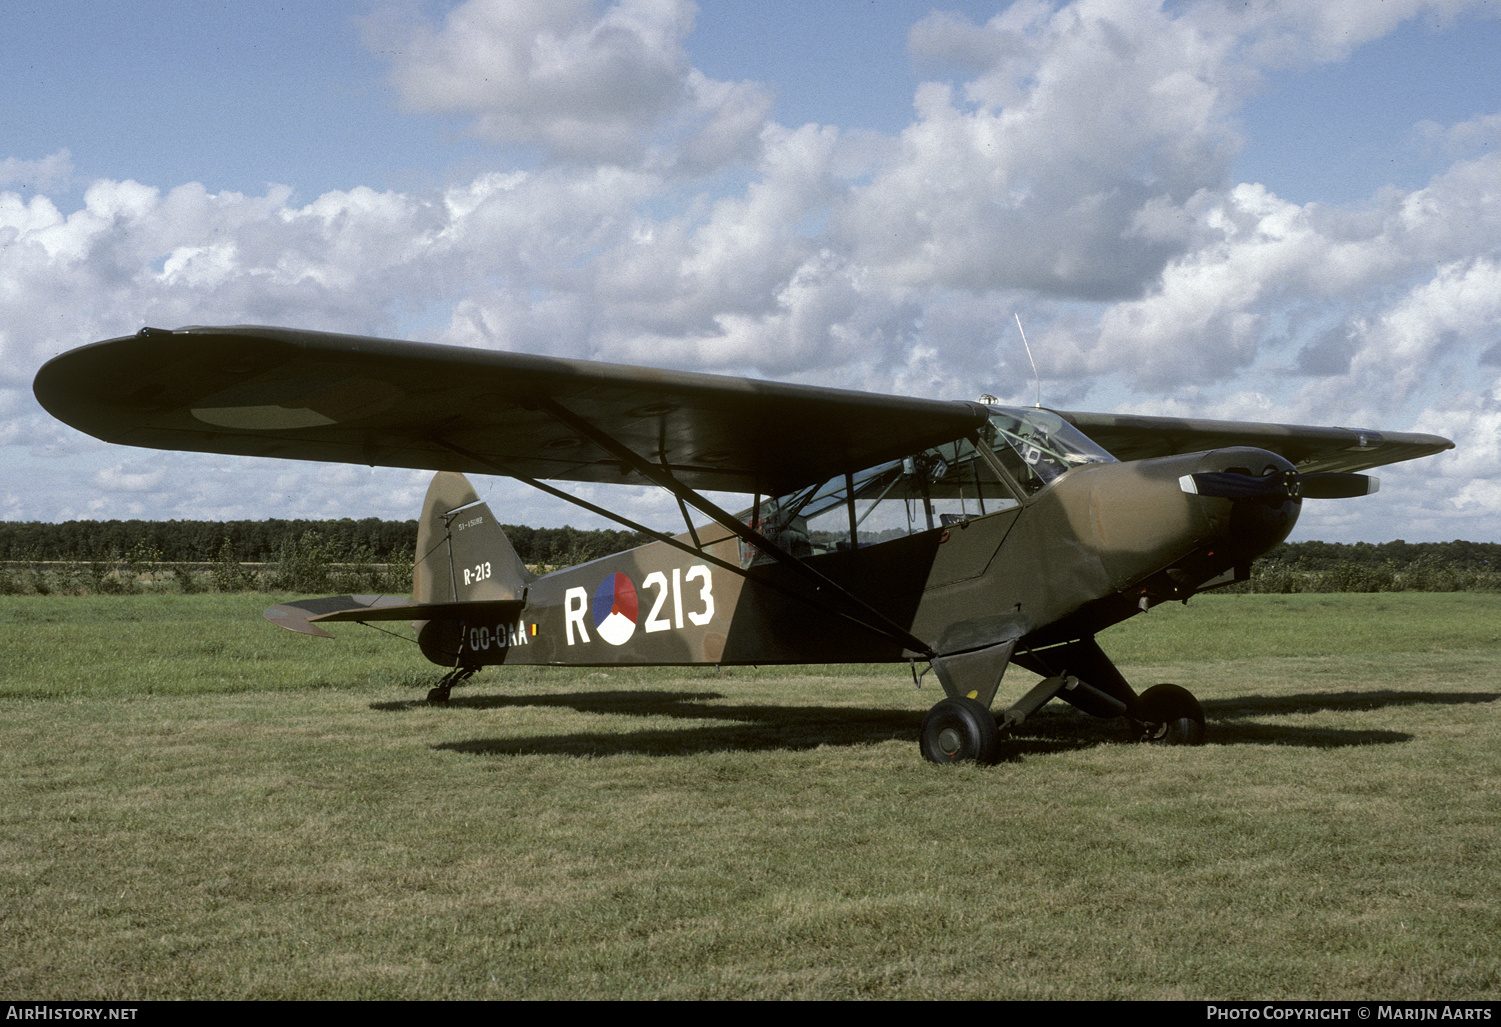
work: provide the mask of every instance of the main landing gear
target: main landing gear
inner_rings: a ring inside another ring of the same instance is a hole
[[[969,762],[989,765],[999,758],[1002,738],[1053,698],[1060,698],[1087,713],[1102,718],[1126,717],[1135,740],[1167,745],[1200,745],[1205,741],[1205,717],[1201,706],[1188,690],[1173,684],[1157,684],[1138,695],[1091,638],[1013,655],[1010,660],[1036,673],[1048,675],[996,718],[976,696],[994,697],[1000,674],[990,673],[994,680],[966,680],[951,669],[944,687],[951,693],[933,707],[923,719],[920,730],[920,749],[925,759],[938,764]],[[969,695],[953,694],[962,688],[973,688]]]
[[[1000,747],[1000,736],[995,719],[987,708],[974,699],[958,697],[941,700],[924,717],[920,730],[920,745],[923,756],[933,763],[975,762],[982,764],[994,763]]]

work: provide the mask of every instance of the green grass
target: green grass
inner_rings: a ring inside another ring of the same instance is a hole
[[[20,998],[678,997],[1493,998],[1501,991],[1498,828],[1501,824],[1501,596],[1404,594],[1206,597],[1139,617],[1101,638],[1136,684],[1173,679],[1197,692],[1209,715],[1210,745],[1190,750],[1126,745],[1123,726],[1047,706],[995,768],[933,768],[917,756],[916,727],[936,690],[913,691],[906,668],[486,670],[442,709],[419,701],[436,676],[411,646],[350,625],[335,642],[291,635],[262,622],[258,596],[3,597],[0,612],[0,994]],[[1003,700],[1033,680],[1013,670]]]

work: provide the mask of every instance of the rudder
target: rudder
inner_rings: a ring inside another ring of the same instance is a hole
[[[535,576],[527,570],[486,504],[481,501],[464,475],[453,472],[437,472],[429,486],[419,522],[416,555],[413,571],[413,602],[430,603],[487,600],[519,600]]]

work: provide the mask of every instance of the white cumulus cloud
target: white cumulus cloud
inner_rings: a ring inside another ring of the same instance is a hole
[[[392,517],[420,502],[420,475],[255,464],[65,445],[30,396],[29,381],[45,358],[91,340],[130,333],[143,325],[267,323],[967,398],[984,391],[1031,403],[1034,379],[1012,317],[1020,312],[1034,349],[1045,403],[1449,432],[1461,445],[1455,454],[1395,472],[1384,498],[1320,515],[1333,531],[1376,532],[1395,507],[1437,530],[1479,535],[1501,529],[1496,391],[1501,365],[1501,158],[1485,149],[1498,113],[1416,130],[1443,154],[1423,188],[1384,191],[1355,206],[1293,201],[1230,174],[1242,141],[1235,115],[1273,73],[1342,59],[1412,16],[1443,20],[1468,8],[1461,2],[1254,3],[1019,0],[985,23],[937,13],[913,25],[908,43],[919,61],[962,70],[957,80],[920,85],[909,125],[892,135],[777,124],[769,90],[756,83],[714,81],[692,65],[693,5],[682,0],[469,0],[432,22],[372,18],[367,29],[408,108],[457,115],[511,157],[434,190],[351,188],[299,201],[282,185],[255,195],[98,177],[76,198],[69,155],[0,160],[0,451],[49,453],[48,476],[70,470],[92,493],[5,488],[5,516],[115,515],[148,494],[167,516],[334,515],[354,503]]]

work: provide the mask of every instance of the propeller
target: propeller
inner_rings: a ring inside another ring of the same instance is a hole
[[[1326,472],[1301,475],[1288,469],[1258,476],[1236,471],[1197,472],[1179,477],[1180,488],[1186,493],[1234,500],[1251,498],[1288,499],[1329,499],[1350,498],[1376,493],[1380,484],[1376,476],[1347,472]]]

